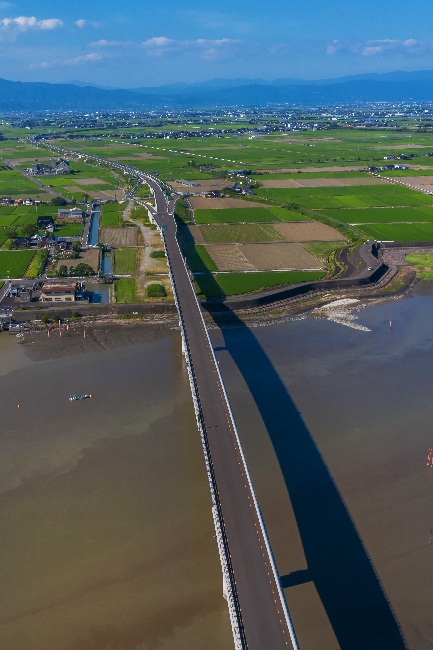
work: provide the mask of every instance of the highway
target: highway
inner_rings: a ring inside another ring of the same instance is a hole
[[[276,650],[297,645],[284,597],[279,584],[279,579],[273,572],[271,552],[266,542],[256,506],[252,485],[248,479],[246,466],[236,433],[231,412],[199,305],[177,242],[175,219],[168,211],[174,207],[173,202],[168,206],[165,197],[158,184],[151,178],[145,178],[155,195],[157,209],[155,219],[162,232],[174,282],[180,312],[187,338],[187,342],[201,414],[201,424],[207,440],[216,487],[231,564],[234,594],[239,610],[239,623],[245,638],[239,647],[251,650]]]

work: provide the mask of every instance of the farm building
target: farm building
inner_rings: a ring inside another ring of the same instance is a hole
[[[42,216],[37,218],[37,224],[38,228],[47,228],[54,225],[54,221],[53,217],[49,216]]]
[[[45,302],[71,302],[76,300],[76,286],[48,286],[43,288],[42,293],[41,291],[40,301]]]
[[[76,220],[82,220],[84,217],[84,212],[80,208],[76,208],[68,209],[62,208],[58,210],[57,219]]]
[[[51,158],[49,165],[41,163],[36,163],[32,165],[30,169],[30,173],[36,175],[45,175],[54,174],[58,175],[63,174],[71,174],[69,163],[70,162],[61,158],[57,160]]]

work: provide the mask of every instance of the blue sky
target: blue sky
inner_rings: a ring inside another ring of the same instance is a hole
[[[6,2],[0,0],[0,76],[11,80],[56,82],[77,80],[117,87],[133,87],[208,80],[217,77],[237,77],[274,79],[279,77],[322,78],[369,72],[433,69],[433,35],[431,31],[433,8],[432,0],[419,0],[414,6],[406,0],[365,0],[361,3],[339,0],[305,0],[300,1],[262,0],[221,0],[217,3],[194,0],[149,2],[145,0],[103,0],[64,2],[49,0]]]

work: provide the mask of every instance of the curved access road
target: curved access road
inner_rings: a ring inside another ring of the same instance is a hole
[[[162,232],[171,269],[187,342],[201,414],[201,424],[206,437],[223,521],[223,527],[229,551],[236,599],[239,606],[239,622],[245,640],[239,647],[251,650],[277,650],[298,647],[279,580],[273,566],[270,548],[260,520],[260,516],[229,405],[216,364],[214,354],[198,302],[177,242],[175,221],[161,188],[152,178],[145,178],[154,193],[157,209],[154,217]]]

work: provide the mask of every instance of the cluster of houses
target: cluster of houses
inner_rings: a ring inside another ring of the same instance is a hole
[[[33,164],[28,170],[29,173],[33,175],[56,175],[69,174],[71,173],[69,161],[61,158],[57,160],[51,159],[49,164],[37,163]]]
[[[67,241],[59,241],[59,238],[54,237],[55,223],[76,222],[83,221],[85,214],[81,209],[76,207],[71,209],[59,209],[55,220],[53,216],[39,216],[36,223],[38,230],[45,230],[45,235],[37,233],[31,237],[19,237],[12,242],[11,248],[15,249],[42,248],[55,248],[62,251],[67,250],[70,245]]]
[[[24,199],[14,199],[10,197],[0,197],[0,205],[9,206],[18,206],[22,205],[31,206],[39,205],[41,202],[37,200],[34,200],[30,198]]]
[[[405,170],[410,169],[408,166],[399,164],[392,164],[388,165],[379,167],[375,166],[370,166],[368,167],[368,171],[373,172],[394,171],[392,170]]]

